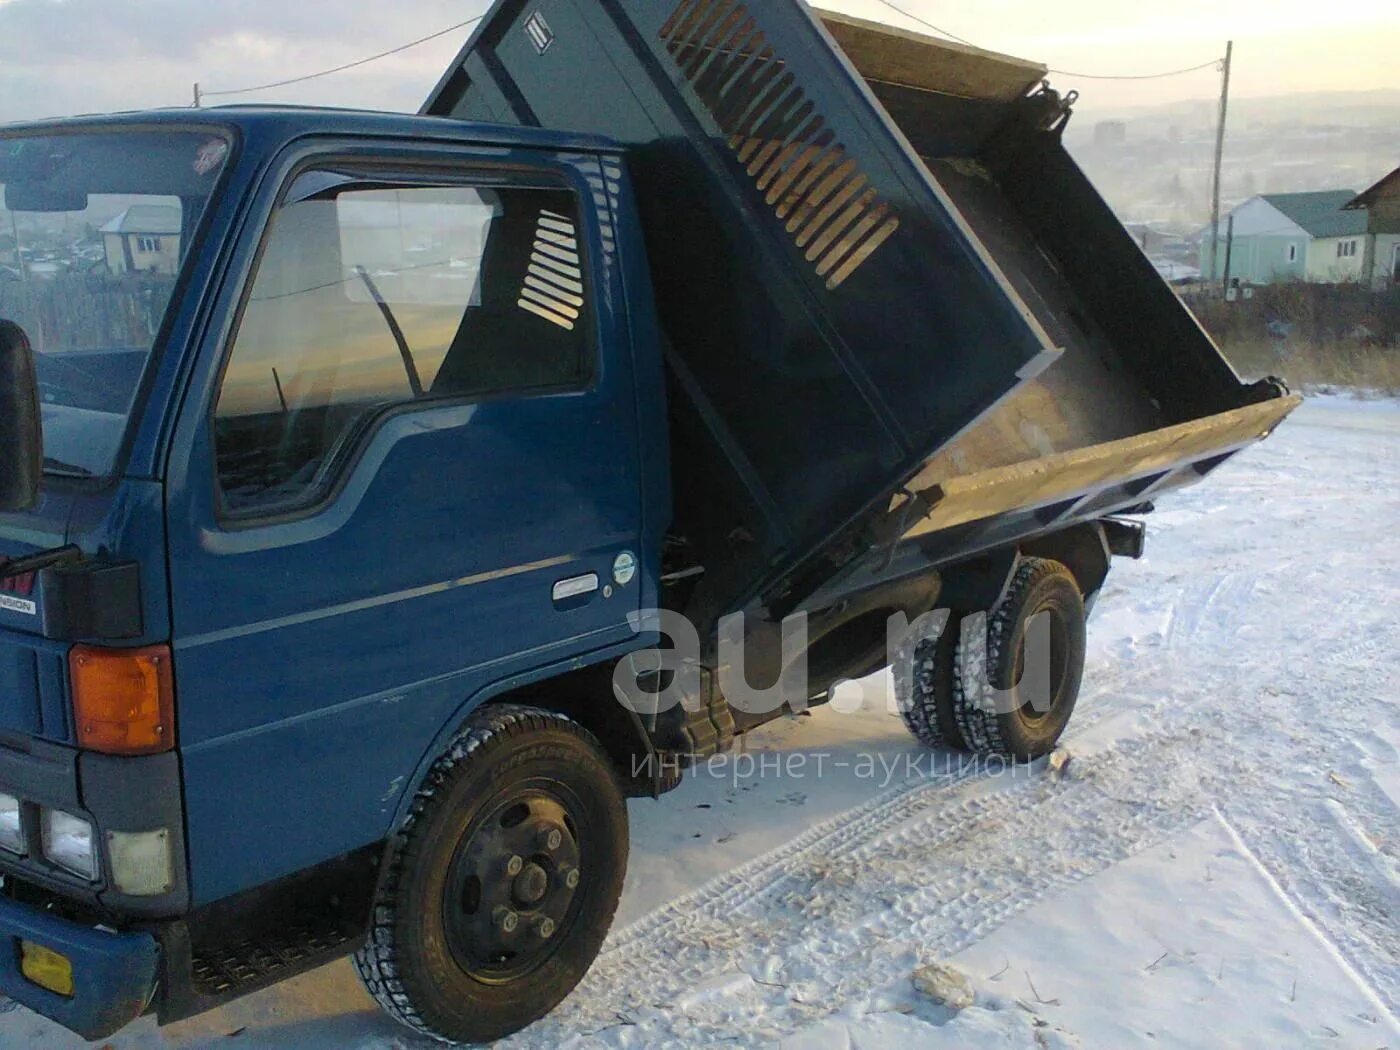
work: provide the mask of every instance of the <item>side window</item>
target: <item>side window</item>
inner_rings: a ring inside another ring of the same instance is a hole
[[[218,474],[226,510],[247,514],[290,510],[320,498],[355,440],[381,410],[417,400],[538,392],[576,387],[588,379],[592,365],[587,283],[577,231],[577,198],[567,189],[398,184],[371,176],[314,170],[297,178],[273,222],[226,364],[213,421]]]

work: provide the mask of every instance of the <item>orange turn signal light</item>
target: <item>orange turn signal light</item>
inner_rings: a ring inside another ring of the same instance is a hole
[[[169,646],[161,645],[137,649],[110,649],[79,645],[71,650],[69,660],[73,707],[79,747],[112,755],[145,755],[169,751],[175,747],[172,661]]]

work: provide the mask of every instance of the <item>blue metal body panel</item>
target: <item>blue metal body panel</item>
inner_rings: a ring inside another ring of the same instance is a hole
[[[642,463],[642,448],[666,449],[654,321],[629,311],[611,199],[599,154],[531,135],[509,148],[500,141],[432,141],[434,122],[402,121],[412,130],[399,141],[348,119],[306,139],[284,130],[278,142],[247,129],[237,182],[246,186],[246,220],[225,256],[227,269],[194,352],[182,411],[172,431],[167,479],[171,605],[194,903],[216,900],[383,838],[434,741],[501,680],[540,677],[640,642],[627,619],[655,596],[661,535],[667,523],[665,462]],[[330,503],[305,516],[251,525],[222,522],[216,502],[209,416],[233,316],[277,195],[292,171],[320,156],[469,168],[473,165],[546,171],[577,189],[596,298],[597,368],[587,389],[554,395],[413,404],[384,418],[365,440]],[[603,588],[580,605],[554,606],[553,584],[591,572],[609,581],[613,560],[622,550],[637,552],[646,570],[626,588]],[[650,371],[652,394],[638,393],[637,359]]]
[[[113,1034],[142,1014],[154,993],[159,963],[159,950],[155,939],[148,933],[113,933],[78,924],[0,897],[0,940],[7,948],[0,951],[0,993],[56,1021],[89,1040],[98,1040]],[[64,955],[73,964],[74,996],[66,997],[32,984],[21,972],[18,939],[26,939]]]
[[[143,635],[132,644],[169,640],[174,648],[192,906],[209,903],[382,839],[438,749],[475,705],[500,692],[651,644],[628,617],[658,603],[661,543],[670,521],[668,433],[658,334],[636,211],[616,147],[600,138],[411,116],[242,107],[199,114],[173,112],[56,122],[34,128],[209,127],[231,134],[235,147],[147,372],[118,481],[93,485],[48,479],[37,511],[0,518],[0,553],[23,553],[65,542],[141,564]],[[320,156],[464,169],[541,171],[577,190],[594,302],[596,366],[587,388],[553,395],[414,403],[387,414],[372,428],[328,503],[294,518],[234,524],[221,519],[216,503],[211,411],[233,322],[279,193],[293,169]],[[0,681],[17,687],[0,708],[3,728],[72,743],[64,645],[32,637],[34,619],[0,609],[0,644]],[[591,572],[609,583],[614,559],[623,550],[635,553],[641,568],[633,582],[557,607],[554,583]]]

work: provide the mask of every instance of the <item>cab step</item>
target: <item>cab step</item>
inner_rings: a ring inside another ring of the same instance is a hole
[[[190,1017],[348,955],[363,941],[369,926],[371,906],[383,845],[375,844],[274,884],[196,910],[184,920],[166,924],[155,931],[161,941],[164,966],[156,1006],[161,1025]]]

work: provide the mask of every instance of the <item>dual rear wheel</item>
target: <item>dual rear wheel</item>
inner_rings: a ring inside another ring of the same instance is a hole
[[[983,614],[951,615],[941,631],[909,638],[894,669],[896,694],[902,719],[915,737],[928,746],[1003,756],[1018,761],[1033,761],[1052,751],[1069,723],[1081,685],[1086,645],[1085,605],[1075,578],[1066,566],[1054,560],[1033,558],[1022,561],[998,606]]]

